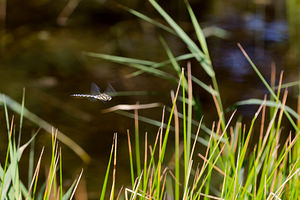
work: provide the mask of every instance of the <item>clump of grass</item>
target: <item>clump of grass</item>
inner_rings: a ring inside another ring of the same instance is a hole
[[[240,44],[239,47],[251,66],[270,93],[270,99],[250,99],[242,102],[238,102],[235,106],[250,104],[260,105],[248,128],[240,119],[235,120],[235,110],[229,118],[225,119],[225,111],[223,107],[215,72],[212,65],[204,34],[189,3],[185,1],[200,47],[196,44],[156,1],[148,0],[154,9],[161,15],[165,24],[155,20],[135,10],[122,6],[126,10],[141,19],[148,22],[161,29],[178,37],[186,46],[189,52],[175,57],[162,36],[160,40],[168,57],[166,61],[159,62],[129,58],[98,53],[86,52],[86,55],[107,60],[137,69],[138,70],[127,77],[132,77],[147,73],[178,84],[176,94],[172,94],[172,108],[164,107],[162,121],[160,122],[141,116],[137,116],[137,111],[133,114],[120,109],[115,112],[135,119],[135,123],[139,120],[159,127],[154,146],[147,146],[148,142],[146,136],[144,159],[140,158],[141,150],[138,144],[135,148],[136,154],[135,158],[131,145],[129,133],[128,138],[131,175],[131,187],[126,187],[123,198],[128,199],[194,199],[297,199],[300,194],[300,184],[299,177],[300,173],[299,154],[300,145],[299,138],[299,115],[300,103],[298,107],[298,113],[286,105],[288,93],[286,89],[281,95],[283,73],[280,77],[280,83],[277,88],[270,86]],[[195,107],[195,101],[193,96],[192,83],[196,84],[211,95],[215,105],[219,121],[213,122],[210,129],[202,123],[202,119],[199,124],[193,119],[192,114]],[[191,75],[189,64],[187,77],[178,62],[195,59],[211,80],[211,83],[205,83]],[[282,137],[283,129],[282,120],[285,115],[293,129],[286,139]],[[171,131],[175,131],[175,149],[166,148]],[[174,151],[175,164],[170,164],[165,157],[166,151]],[[196,145],[200,148],[206,147],[205,156],[195,152]],[[162,69],[170,64],[174,70],[172,74]],[[170,112],[168,120],[164,122],[165,110]],[[179,98],[181,102],[182,114],[177,107]],[[200,158],[202,159],[201,165],[193,163]],[[198,129],[195,133],[192,127],[197,125]],[[135,137],[135,144],[139,143],[138,137]],[[183,94],[178,94],[181,86]],[[137,136],[138,129],[136,125],[135,136]],[[202,134],[200,130],[204,131],[208,135]],[[269,117],[266,113],[269,106]],[[298,120],[298,124],[294,121],[293,117]],[[278,141],[286,140],[283,144]],[[136,161],[137,166],[133,165],[135,159]],[[258,139],[254,135],[260,135]]]
[[[16,101],[5,94],[0,94],[1,98],[0,99],[0,105],[3,106],[5,105],[6,110],[6,106],[16,113],[20,114],[21,118],[20,123],[19,141],[20,140],[23,121],[23,117],[27,119],[38,126],[43,129],[47,132],[51,134],[53,126],[49,123],[30,111],[24,106],[25,98],[25,90],[24,88],[23,93],[22,104],[20,104]],[[90,161],[90,157],[79,145],[66,135],[60,131],[58,129],[57,131],[57,138],[63,143],[75,152],[83,161],[87,163]]]
[[[9,121],[8,112],[5,99],[4,102],[4,107],[7,125],[8,139],[8,143],[5,160],[4,167],[0,166],[0,183],[1,187],[0,192],[0,199],[7,199],[11,200],[16,199],[26,199],[31,200],[38,199],[42,200],[55,199],[72,199],[81,176],[82,172],[66,192],[63,192],[62,183],[62,171],[61,150],[58,145],[57,138],[58,131],[53,129],[52,130],[52,147],[50,163],[48,175],[46,182],[38,181],[41,164],[44,148],[42,149],[34,170],[33,164],[34,158],[33,148],[30,149],[30,154],[28,171],[28,185],[26,186],[19,175],[19,171],[20,167],[25,168],[19,164],[23,154],[24,150],[34,142],[37,132],[29,141],[22,145],[20,140],[21,136],[19,135],[18,140],[14,139],[16,138],[14,116],[12,118],[10,123]],[[24,106],[24,96],[21,110],[19,134],[21,134]]]
[[[210,137],[206,146],[205,156],[195,152],[196,146],[201,145],[200,148],[204,148],[202,144],[197,143],[200,133],[201,119],[191,149],[187,150],[187,145],[183,145],[183,152],[190,152],[187,166],[179,160],[184,160],[180,154],[179,133],[186,133],[184,125],[179,131],[178,127],[179,123],[177,105],[178,94],[180,85],[184,86],[183,78],[183,69],[175,96],[173,96],[173,104],[172,109],[167,121],[167,126],[165,130],[163,127],[163,120],[158,131],[154,146],[148,145],[147,137],[145,137],[145,150],[143,171],[134,176],[134,168],[138,167],[133,165],[134,156],[132,149],[129,134],[128,137],[130,165],[132,177],[132,182],[131,187],[126,187],[123,198],[128,199],[163,199],[167,198],[174,199],[286,199],[296,199],[300,196],[299,189],[300,183],[299,178],[300,172],[299,155],[295,145],[298,140],[299,132],[290,133],[285,140],[284,145],[280,145],[279,141],[283,132],[281,124],[288,94],[287,90],[285,90],[281,101],[278,101],[269,119],[266,116],[267,109],[266,104],[266,100],[261,104],[255,114],[249,127],[238,120],[234,123],[234,118],[235,112],[233,112],[226,125],[223,131],[221,127],[221,120],[212,124]],[[176,134],[175,149],[167,148],[168,137],[169,137],[172,118],[174,118]],[[173,151],[176,162],[174,168],[165,158],[166,151]],[[259,140],[254,143],[254,145],[250,145],[250,141],[255,140],[254,136],[258,127],[259,133]],[[198,165],[193,162],[198,158],[202,158],[202,164]],[[281,89],[279,89],[277,95],[279,98]],[[135,149],[137,152],[141,149]],[[223,181],[214,181],[217,179]],[[224,136],[228,133],[227,137]]]

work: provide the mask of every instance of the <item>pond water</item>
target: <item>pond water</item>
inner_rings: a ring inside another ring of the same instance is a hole
[[[50,1],[36,1],[32,0],[21,3],[8,0],[5,27],[5,36],[2,36],[1,66],[0,71],[0,91],[21,103],[22,87],[26,88],[26,106],[29,110],[50,123],[75,141],[87,151],[93,160],[87,166],[67,147],[63,145],[64,175],[69,181],[83,166],[90,199],[98,198],[103,180],[114,131],[119,134],[118,186],[130,182],[127,153],[126,129],[134,134],[134,120],[114,113],[102,113],[103,109],[120,104],[151,103],[156,102],[171,105],[169,91],[176,86],[165,80],[146,74],[131,79],[126,76],[136,70],[131,68],[86,56],[81,52],[88,51],[158,61],[166,60],[167,56],[158,39],[159,32],[164,36],[176,56],[187,52],[185,46],[176,38],[161,32],[148,23],[138,20],[114,4],[104,1],[96,1],[80,2],[68,18],[64,26],[57,25],[57,19],[64,3],[55,4]],[[298,80],[299,60],[294,55],[300,52],[292,52],[293,44],[299,44],[299,40],[291,41],[291,26],[288,22],[284,1],[273,4],[267,1],[250,2],[246,1],[230,1],[226,2],[214,1],[204,3],[195,1],[191,3],[207,36],[208,45],[220,87],[221,94],[225,108],[240,100],[251,98],[262,98],[267,91],[236,45],[240,42],[268,81],[272,63],[277,66],[277,76],[280,70],[285,70],[285,82]],[[134,95],[115,97],[108,103],[96,102],[70,97],[75,93],[89,94],[91,82],[97,83],[103,92],[109,83],[118,91],[146,91],[147,95]],[[178,1],[170,6],[163,5],[166,9],[192,37],[196,40],[183,3]],[[206,92],[195,86],[195,95],[201,102],[202,113],[205,114],[205,120],[209,125],[217,116],[210,97]],[[145,6],[137,1],[132,5],[124,1],[123,3],[155,18],[160,17],[149,4]],[[139,111],[139,114],[158,120],[161,118],[162,107]],[[37,152],[44,146],[50,144],[50,135],[41,130],[37,138]],[[210,83],[201,68],[192,66],[192,74],[204,82]],[[141,122],[140,132],[155,135],[158,128]],[[39,128],[25,120],[23,138],[29,138],[32,131]],[[238,110],[246,119],[252,117],[256,107],[243,107]],[[292,105],[296,105],[293,95],[290,100]],[[0,120],[4,121],[4,111]],[[183,67],[187,63],[181,63]],[[172,72],[170,67],[167,71]]]

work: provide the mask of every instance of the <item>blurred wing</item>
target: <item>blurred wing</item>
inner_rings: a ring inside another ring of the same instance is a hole
[[[110,94],[110,95],[116,92],[116,91],[112,86],[112,85],[108,83],[107,86],[107,87],[105,91],[105,93]]]
[[[94,95],[99,95],[100,93],[100,89],[95,83],[91,83],[91,94]]]

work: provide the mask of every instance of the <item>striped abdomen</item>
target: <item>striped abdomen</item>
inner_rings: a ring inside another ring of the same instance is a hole
[[[70,96],[78,97],[91,98],[96,98],[97,100],[97,96],[96,95],[82,94],[73,94]]]
[[[87,98],[91,100],[95,100],[106,101],[110,101],[112,99],[111,96],[108,95],[104,93],[102,93],[98,95],[81,94],[73,94],[70,96],[78,97]]]

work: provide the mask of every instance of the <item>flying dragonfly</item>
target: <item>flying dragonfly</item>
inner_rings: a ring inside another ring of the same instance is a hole
[[[100,88],[94,83],[92,83],[91,86],[91,94],[72,94],[71,96],[77,97],[88,98],[88,99],[94,101],[98,101],[96,100],[106,102],[111,100],[112,98],[112,97],[104,92],[105,93],[101,93],[100,90]],[[109,89],[113,91],[115,90],[109,85],[109,86],[108,90]]]

